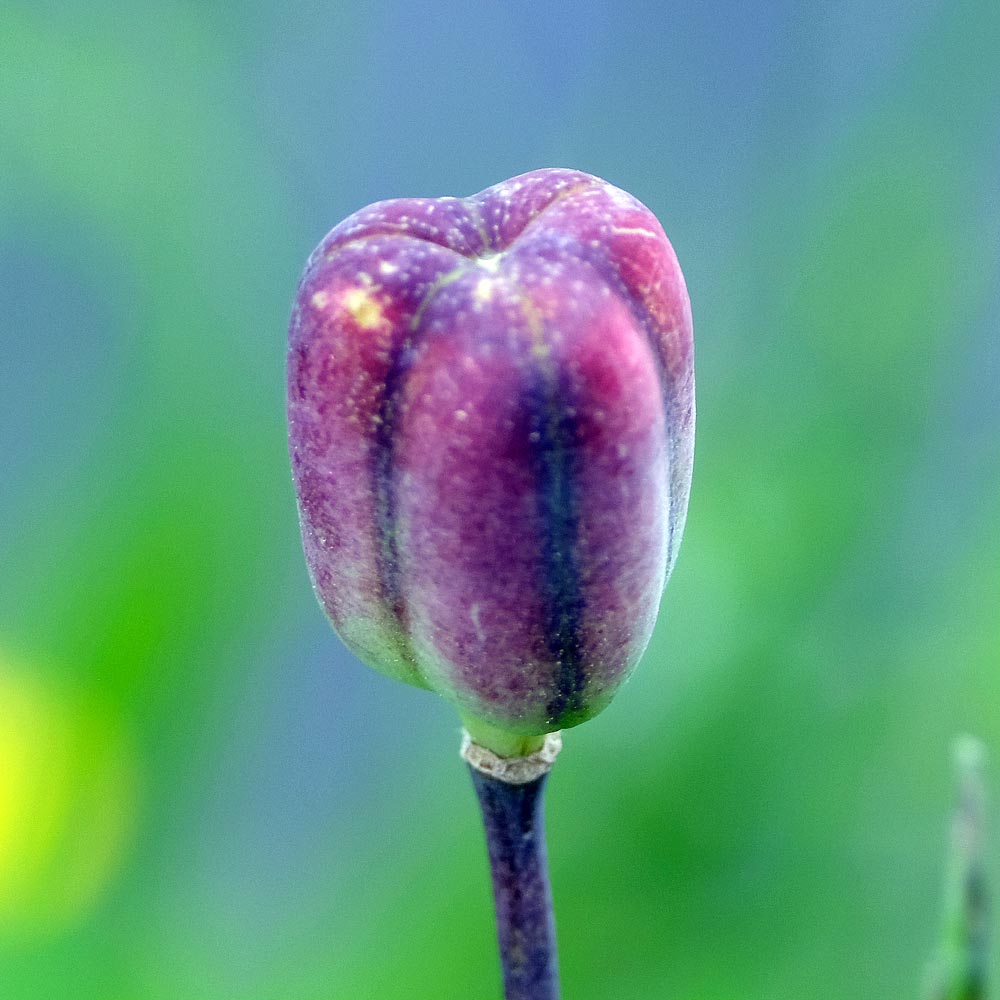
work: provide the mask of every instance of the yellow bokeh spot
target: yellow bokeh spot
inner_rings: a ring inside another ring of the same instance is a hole
[[[136,762],[116,718],[91,700],[77,697],[23,668],[14,668],[0,652],[0,941],[6,934],[37,936],[70,926],[88,913],[119,869],[133,830],[136,801]]]

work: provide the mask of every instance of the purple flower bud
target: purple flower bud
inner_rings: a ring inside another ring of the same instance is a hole
[[[305,551],[317,595],[339,635],[360,658],[385,673],[437,691],[455,704],[467,725],[529,738],[580,722],[602,710],[631,671],[649,641],[664,584],[676,557],[687,509],[693,457],[694,391],[691,314],[684,281],[670,244],[653,214],[630,195],[586,173],[551,168],[522,175],[466,199],[397,199],[368,206],[333,228],[308,261],[291,321],[288,372],[289,438]]]

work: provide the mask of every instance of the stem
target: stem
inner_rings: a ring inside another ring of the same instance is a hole
[[[555,928],[545,846],[543,796],[548,770],[524,783],[514,784],[485,773],[470,763],[470,770],[483,817],[492,876],[500,953],[506,1000],[558,1000],[559,992]]]

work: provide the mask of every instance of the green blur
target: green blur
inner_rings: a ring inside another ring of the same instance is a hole
[[[380,196],[468,194],[523,170],[558,164],[590,171],[635,194],[659,215],[684,267],[695,316],[699,413],[694,484],[684,542],[652,644],[633,678],[603,715],[568,733],[548,790],[549,843],[565,995],[574,1000],[675,997],[740,998],[918,997],[939,941],[953,737],[972,732],[988,746],[987,785],[1000,773],[1000,265],[998,5],[980,0],[943,5],[763,5],[711,15],[700,5],[637,4],[632,17],[586,2],[566,24],[533,5],[448,5],[437,21],[408,5],[15,3],[0,8],[0,883],[0,996],[5,1000],[453,1000],[499,996],[485,851],[453,711],[432,695],[390,682],[350,661],[315,605],[301,553],[284,436],[284,337],[296,281],[308,252],[337,220]],[[984,871],[997,873],[999,835],[985,847]]]

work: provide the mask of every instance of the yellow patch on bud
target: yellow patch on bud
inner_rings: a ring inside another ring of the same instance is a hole
[[[355,288],[350,290],[343,296],[342,303],[357,325],[363,329],[374,329],[382,323],[384,318],[381,305],[363,288]]]

